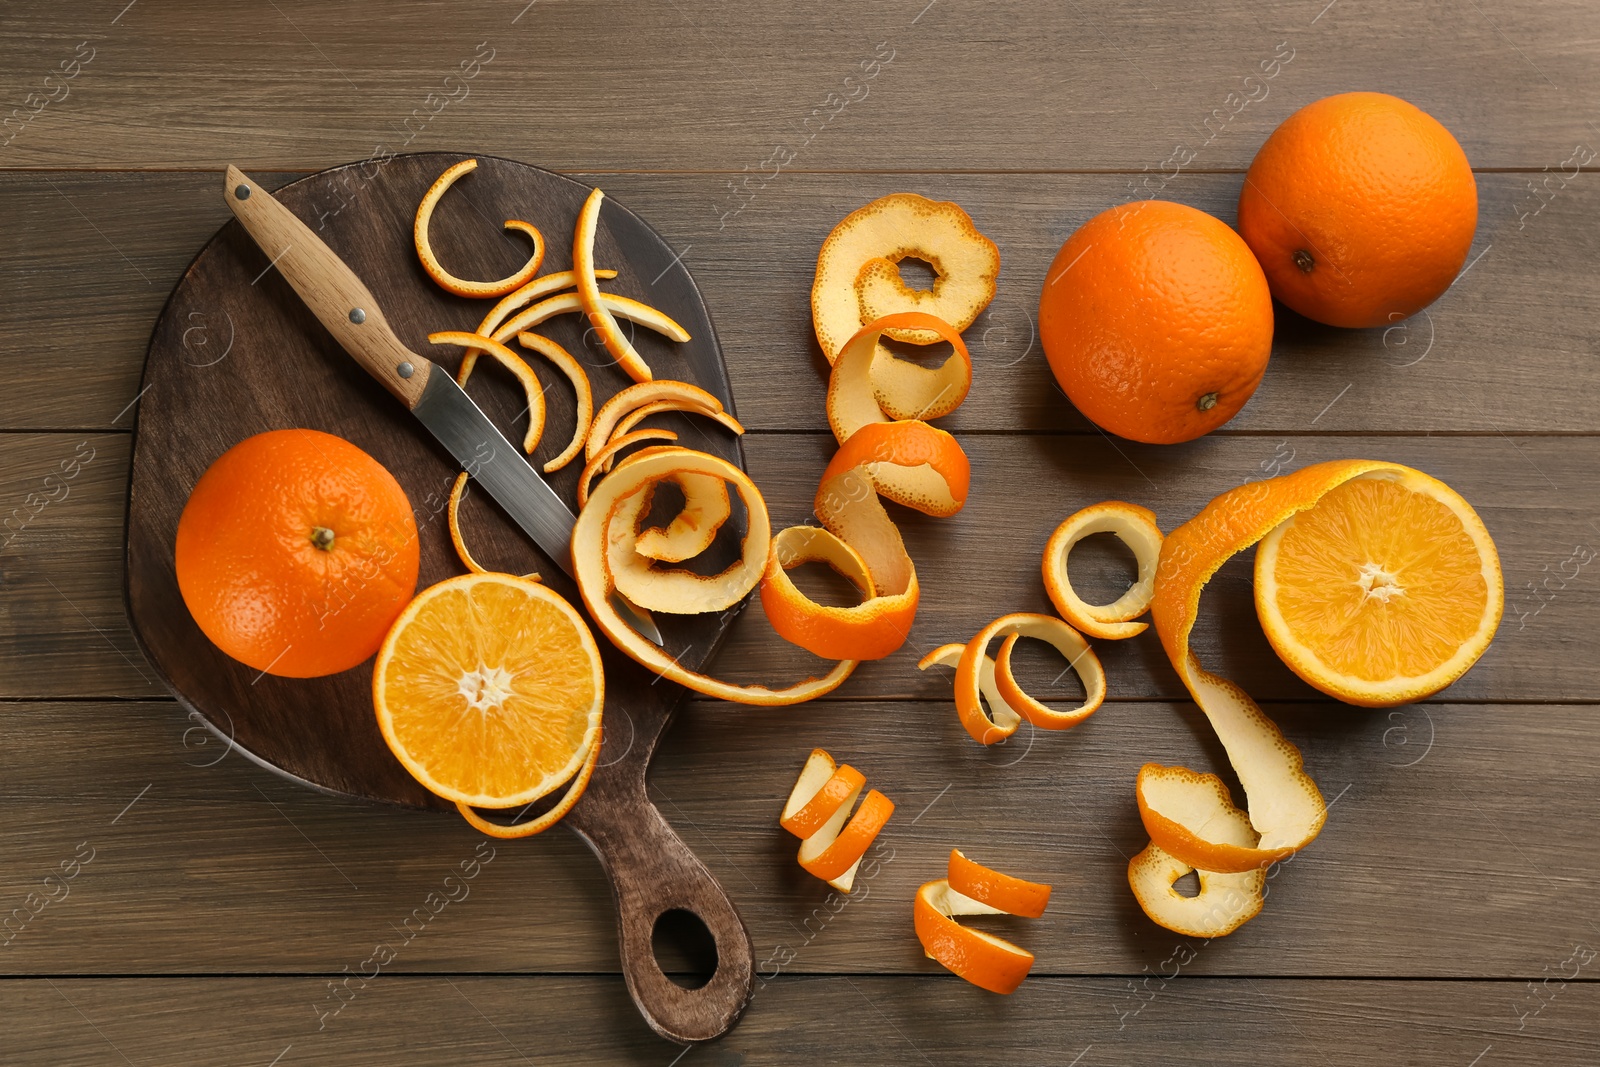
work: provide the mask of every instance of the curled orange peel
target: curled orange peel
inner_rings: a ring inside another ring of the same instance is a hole
[[[963,979],[990,992],[1008,995],[1018,987],[1030,971],[1035,959],[1033,954],[1011,942],[979,930],[968,928],[954,920],[956,915],[984,915],[1003,914],[1001,910],[968,897],[952,889],[946,878],[925,883],[918,888],[913,907],[915,931],[926,955]]]
[[[1051,885],[1023,880],[986,867],[969,859],[958,849],[952,849],[948,864],[947,881],[950,889],[966,897],[1004,913],[1024,917],[1036,918],[1042,915],[1048,903],[1052,889]]]
[[[800,867],[842,892],[849,893],[862,856],[881,831],[896,806],[878,790],[868,790],[858,807],[854,804],[865,785],[865,776],[851,766],[837,766],[827,751],[816,749],[809,756],[786,803],[780,825],[802,839],[798,857]]]
[[[540,334],[529,332],[518,332],[517,339],[522,346],[543,356],[565,375],[573,387],[576,400],[574,434],[563,451],[545,463],[542,468],[547,474],[563,468],[580,454],[587,438],[593,415],[593,391],[587,375],[582,366],[562,345]],[[465,369],[458,380],[465,381]]]
[[[1060,619],[1035,613],[1014,613],[1000,617],[981,629],[967,645],[949,644],[932,651],[917,666],[924,670],[936,665],[955,666],[954,698],[959,720],[970,736],[981,744],[992,745],[1012,735],[1024,719],[1041,729],[1068,729],[1084,721],[1102,705],[1106,691],[1105,674],[1097,656],[1080,635]],[[1054,710],[1025,693],[1015,680],[1010,663],[1012,650],[1021,636],[1042,640],[1059,650],[1083,682],[1087,698],[1082,705],[1069,711]],[[997,637],[1005,637],[998,660],[989,658],[986,648]]]
[[[903,312],[876,319],[856,332],[841,348],[830,375],[826,404],[828,419],[837,440],[843,443],[865,425],[939,417],[962,404],[970,389],[972,374],[971,357],[958,332],[941,318],[919,312]],[[885,353],[877,358],[880,338],[894,328],[918,328],[951,345],[953,352],[940,367],[930,370]],[[913,368],[915,377],[900,368]]]
[[[732,515],[731,502],[725,481],[701,475],[683,474],[669,479],[678,485],[684,497],[683,506],[666,527],[650,527],[639,533],[634,550],[641,556],[660,562],[680,562],[693,558],[710,547],[722,525]]]
[[[504,228],[526,233],[534,242],[534,251],[528,262],[514,274],[500,280],[488,282],[471,281],[458,278],[444,268],[432,250],[429,238],[429,223],[439,200],[458,179],[477,168],[477,159],[469,159],[457,163],[446,169],[423,196],[415,216],[413,231],[415,248],[424,270],[441,287],[456,295],[475,298],[501,297],[524,285],[536,275],[545,253],[545,242],[539,230],[530,223],[516,220],[505,221]]]
[[[667,679],[707,696],[748,704],[771,706],[796,704],[833,691],[855,670],[857,660],[840,661],[826,674],[780,689],[724,682],[681,666],[676,657],[647,640],[629,625],[611,604],[612,593],[618,591],[613,564],[628,566],[639,556],[634,547],[638,529],[617,521],[627,513],[638,515],[637,506],[618,507],[648,486],[685,474],[712,476],[735,488],[745,505],[748,521],[738,569],[747,594],[762,577],[770,550],[770,522],[763,497],[741,469],[716,456],[670,445],[631,454],[597,485],[580,511],[571,534],[574,575],[583,601],[593,621],[622,652]]]
[[[523,442],[525,452],[532,454],[542,436],[546,415],[543,387],[527,362],[499,341],[478,334],[461,331],[443,331],[430,334],[428,340],[434,344],[450,344],[477,348],[489,354],[516,377],[523,387],[528,403],[529,426]]]
[[[499,328],[510,314],[544,297],[575,285],[575,277],[571,271],[559,271],[538,277],[498,301],[481,322],[475,332],[504,341],[509,337],[511,332],[500,335]],[[458,384],[464,385],[473,368],[480,350],[469,350],[464,354],[458,373]],[[614,278],[618,272],[611,270],[596,270],[596,277],[605,279]]]
[[[996,245],[978,231],[967,213],[954,203],[933,201],[912,193],[895,193],[878,199],[847,215],[828,235],[819,252],[811,299],[813,323],[821,349],[831,364],[847,340],[865,323],[891,313],[911,311],[939,316],[959,332],[968,326],[993,298],[1001,260]],[[937,274],[930,291],[910,289],[901,277],[897,265],[908,256],[923,259]],[[931,343],[932,337],[913,328],[899,328],[890,336],[915,343]]]
[[[1287,519],[1314,506],[1329,490],[1370,472],[1405,472],[1409,469],[1381,461],[1347,460],[1313,465],[1284,476],[1246,484],[1222,494],[1164,540],[1158,563],[1151,617],[1171,662],[1221,740],[1247,797],[1248,820],[1258,840],[1242,844],[1212,830],[1216,808],[1211,789],[1201,775],[1141,771],[1138,790],[1141,815],[1155,845],[1199,870],[1237,874],[1282,860],[1315,839],[1326,819],[1326,805],[1319,790],[1304,770],[1301,753],[1240,687],[1203,669],[1189,644],[1204,586],[1228,558],[1254,544]]]
[[[647,304],[614,294],[600,293],[598,298],[601,304],[610,314],[647,327],[675,341],[687,341],[691,337],[684,328],[669,316]],[[496,329],[493,336],[502,337],[539,325],[561,314],[584,312],[586,309],[577,293],[561,293],[548,297],[519,312]]]
[[[484,819],[470,806],[457,800],[456,805],[459,812],[469,824],[479,831],[496,838],[513,839],[536,835],[556,824],[572,809],[585,792],[597,763],[601,745],[601,731],[597,733],[584,763],[570,782],[565,793],[556,805],[536,818],[521,823],[503,824]]]
[[[727,610],[755,588],[765,569],[770,553],[766,515],[752,512],[739,559],[716,575],[703,575],[684,568],[653,567],[651,560],[635,551],[640,525],[650,511],[654,481],[615,501],[608,524],[607,570],[612,586],[630,602],[644,610],[677,614],[703,614]],[[752,495],[759,499],[751,482],[734,483],[748,508]]]
[[[773,539],[772,550],[761,586],[762,609],[776,632],[787,640],[823,658],[873,660],[888,656],[904,644],[914,619],[920,592],[913,569],[907,587],[899,594],[877,595],[865,561],[855,550],[828,530],[798,525],[779,532]],[[806,562],[823,562],[858,589],[863,602],[847,607],[817,604],[798,589],[786,572]]]
[[[636,432],[620,435],[609,442],[586,464],[580,473],[577,488],[577,499],[580,508],[587,504],[594,478],[621,452],[630,447],[648,440],[676,441],[679,435],[667,429],[647,428]]]
[[[676,410],[705,415],[714,418],[737,434],[744,433],[742,425],[725,412],[723,403],[708,391],[689,383],[671,380],[654,380],[625,387],[607,400],[595,414],[586,446],[586,458],[592,460],[614,435],[627,432],[640,420],[636,419],[623,425],[630,415],[650,407],[649,414],[667,410]]]
[[[1109,640],[1128,638],[1143,632],[1149,624],[1133,621],[1147,612],[1154,594],[1155,575],[1163,537],[1151,510],[1121,501],[1108,501],[1082,509],[1061,523],[1048,539],[1042,558],[1042,573],[1047,595],[1065,620],[1079,630],[1091,636]],[[1097,533],[1112,533],[1134,553],[1138,569],[1137,581],[1118,599],[1109,605],[1088,605],[1073,589],[1068,572],[1068,558],[1073,547],[1084,538]]]
[[[1232,873],[1200,869],[1174,856],[1153,841],[1129,862],[1128,881],[1143,911],[1161,925],[1182,935],[1208,938],[1229,934],[1259,913],[1264,902],[1265,868],[1258,866]],[[1147,772],[1160,773],[1175,771],[1195,779],[1196,805],[1209,805],[1206,826],[1213,839],[1247,849],[1258,837],[1247,816],[1233,805],[1222,782],[1213,775],[1200,775],[1178,768],[1165,768],[1151,764],[1141,770],[1141,779]],[[1193,871],[1198,877],[1198,894],[1185,897],[1173,887],[1177,880]]]
[[[468,471],[461,471],[456,478],[448,500],[447,520],[453,545],[461,562],[472,573],[491,573],[476,561],[465,542],[459,519],[459,506],[465,491],[469,477]],[[541,581],[539,572],[531,572],[520,576],[531,581]]]
[[[580,210],[576,224],[572,255],[577,297],[592,326],[622,370],[637,382],[649,381],[654,377],[651,370],[619,327],[615,315],[604,301],[598,287],[593,263],[594,243],[600,207],[604,196],[603,190],[596,188],[591,193]]]

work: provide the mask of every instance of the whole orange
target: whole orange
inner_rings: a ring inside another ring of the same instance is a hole
[[[1242,408],[1262,379],[1271,351],[1273,312],[1267,282],[1257,261],[1239,235],[1215,217],[1188,206],[1162,201],[1142,201],[1111,208],[1085,223],[1063,244],[1047,274],[1039,309],[1039,335],[1054,374],[1064,392],[1085,416],[1106,430],[1143,443],[1174,443],[1195,439],[1225,423]]]
[[[316,677],[350,669],[373,655],[416,589],[419,561],[417,529],[408,500],[394,477],[372,457],[343,438],[313,430],[295,429],[258,433],[227,450],[200,477],[179,519],[175,550],[176,575],[183,599],[204,634],[224,652],[252,668],[284,677]]]
[[[1260,261],[1276,298],[1303,315],[1331,326],[1380,327],[1406,318],[1434,301],[1450,286],[1466,259],[1478,218],[1475,180],[1461,146],[1442,124],[1410,103],[1384,93],[1354,92],[1330,96],[1299,109],[1278,127],[1259,150],[1246,176],[1238,207],[1239,230]]]

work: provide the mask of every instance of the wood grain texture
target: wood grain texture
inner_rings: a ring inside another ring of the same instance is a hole
[[[840,978],[781,978],[762,987],[744,1024],[725,1039],[684,1057],[717,1067],[786,1062],[885,1065],[930,1062],[1025,1064],[1141,1065],[1178,1053],[1185,1062],[1212,1067],[1248,1062],[1389,1067],[1396,1064],[1466,1064],[1580,1067],[1600,1054],[1591,1019],[1600,1007],[1600,989],[1594,982],[1572,982],[1519,1030],[1516,1011],[1529,1011],[1523,983],[1177,979],[1150,999],[1138,998],[1124,979],[1031,978],[1010,998],[990,997],[952,978]],[[377,1067],[398,1063],[425,1065],[633,1064],[662,1067],[680,1050],[651,1036],[631,1015],[619,980],[587,977],[380,977],[371,981],[319,1032],[318,1003],[329,997],[326,978],[31,980],[0,983],[0,1006],[13,1021],[7,1039],[19,1063],[48,1062],[73,1067],[129,1062],[185,1066],[204,1063],[331,1063]]]
[[[944,642],[967,639],[994,616],[1013,610],[1049,610],[1037,567],[1049,531],[1073,510],[1104,499],[1124,498],[1150,506],[1168,530],[1194,514],[1214,495],[1249,479],[1323,460],[1355,456],[1391,460],[1422,468],[1457,488],[1480,512],[1497,542],[1506,578],[1507,610],[1498,638],[1478,664],[1439,699],[1507,701],[1591,701],[1600,690],[1600,609],[1592,566],[1565,580],[1574,546],[1596,547],[1594,470],[1600,465],[1600,441],[1587,437],[1300,437],[1281,447],[1277,438],[1213,437],[1166,449],[1074,435],[963,436],[976,474],[967,508],[948,520],[895,512],[923,578],[923,600],[908,646],[887,660],[865,666],[830,699],[944,698],[948,681],[914,669],[921,653]],[[120,605],[120,544],[127,448],[125,436],[0,435],[0,499],[20,505],[82,440],[98,452],[63,500],[44,509],[0,555],[0,647],[0,697],[162,696],[155,673],[136,651]],[[1261,699],[1320,699],[1273,657],[1255,619],[1248,552],[1225,567],[1209,588],[1194,644],[1203,661]],[[749,470],[765,494],[776,526],[807,521],[818,477],[833,449],[831,435],[762,434],[744,438]],[[773,635],[757,604],[738,618],[713,669],[738,681],[798,680],[826,665]],[[1127,641],[1097,643],[1114,700],[1185,697],[1153,633]],[[1075,551],[1073,574],[1086,594],[1111,600],[1127,572],[1114,549],[1090,542]],[[525,569],[535,553],[514,534],[485,554],[490,564]],[[494,508],[469,500],[466,521],[493,538]],[[1076,682],[1040,667],[1040,693],[1070,694]],[[443,500],[449,481],[441,476],[432,499]],[[442,538],[444,516],[430,519]]]
[[[752,932],[758,973],[935,973],[911,933],[911,899],[919,883],[941,875],[952,847],[1006,871],[1054,883],[1052,904],[1042,919],[979,921],[1037,953],[1036,974],[1153,976],[1176,954],[1195,953],[1185,975],[1544,978],[1578,941],[1600,948],[1587,905],[1600,868],[1589,829],[1600,812],[1600,775],[1588,755],[1600,710],[1592,706],[1427,705],[1384,712],[1302,704],[1269,706],[1332,805],[1327,827],[1310,848],[1273,871],[1264,912],[1234,935],[1205,945],[1158,928],[1137,909],[1126,883],[1126,859],[1146,844],[1132,792],[1138,766],[1148,760],[1228,773],[1225,758],[1191,704],[1113,703],[1068,733],[1020,733],[1007,745],[983,750],[965,735],[949,702],[818,704],[768,713],[708,701],[688,707],[666,739],[651,778],[651,799],[733,896]],[[49,905],[4,947],[0,965],[9,974],[316,972],[356,969],[378,939],[407,938],[387,972],[610,973],[618,967],[608,890],[599,868],[570,833],[489,844],[453,815],[410,812],[312,794],[244,762],[169,703],[11,704],[0,723],[0,773],[5,811],[0,900],[8,914],[84,841],[95,853],[62,902]],[[814,745],[860,768],[897,806],[847,902],[797,868],[795,840],[775,824],[793,777]],[[443,880],[476,856],[485,862],[464,890]],[[430,893],[460,897],[429,915]]]
[[[859,8],[845,18],[818,1],[760,9],[724,0],[641,6],[618,2],[495,4],[453,14],[441,24],[437,6],[418,0],[386,4],[383,19],[355,20],[310,0],[285,0],[245,31],[230,19],[198,24],[181,11],[146,4],[123,15],[83,1],[4,13],[0,69],[17,72],[20,98],[86,38],[97,51],[62,101],[48,106],[4,151],[10,167],[327,167],[387,144],[393,150],[471,147],[563,169],[755,169],[779,144],[798,154],[792,166],[816,169],[1156,169],[1181,142],[1201,152],[1195,166],[1242,168],[1269,131],[1302,103],[1354,87],[1378,87],[1413,100],[1459,134],[1475,166],[1538,168],[1564,158],[1572,140],[1591,136],[1579,108],[1600,86],[1584,42],[1598,29],[1596,11],[1582,0],[1456,10],[1352,0],[1259,5],[1240,0],[1198,6],[1004,3],[979,7],[905,0]],[[1283,41],[1294,57],[1261,89],[1262,67]],[[894,59],[869,79],[861,65],[882,42]],[[446,78],[477,58],[474,77],[451,83]]]
[[[726,175],[583,174],[641,213],[684,258],[713,311],[742,417],[753,430],[815,430],[824,426],[825,365],[811,333],[808,301],[817,248],[845,212],[879,195],[905,189],[961,203],[1003,252],[999,295],[966,335],[976,365],[969,400],[943,424],[956,433],[1056,430],[1096,433],[1057,391],[1034,335],[1033,320],[1046,268],[1062,241],[1088,217],[1137,195],[1181,200],[1233,220],[1241,174],[1186,174],[1133,194],[1124,175],[784,174],[719,230],[718,191]],[[1340,330],[1311,323],[1280,307],[1273,362],[1256,396],[1221,434],[1591,432],[1595,424],[1588,395],[1576,386],[1592,372],[1600,326],[1587,265],[1600,257],[1600,236],[1589,222],[1600,210],[1600,180],[1586,172],[1573,179],[1552,179],[1549,204],[1528,191],[1529,175],[1480,174],[1480,222],[1470,271],[1426,313],[1388,330]],[[0,363],[12,377],[0,400],[0,428],[128,428],[150,326],[196,251],[228,217],[209,172],[172,174],[0,174],[0,207],[13,224],[0,230]],[[220,356],[233,333],[224,318],[198,307],[186,327],[196,363]],[[496,245],[508,271],[526,247],[495,231],[500,218],[451,214],[452,198],[443,207],[470,240]],[[341,199],[330,194],[318,207],[337,233]],[[554,256],[569,243],[558,226],[546,230]],[[292,176],[255,174],[270,189]]]

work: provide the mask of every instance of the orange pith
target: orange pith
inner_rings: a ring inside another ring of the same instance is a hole
[[[578,772],[597,741],[604,698],[604,680],[597,646],[581,616],[561,596],[535,582],[498,573],[474,573],[442,581],[416,596],[384,640],[374,671],[373,696],[379,727],[392,752],[419,782],[443,798],[483,808],[505,808],[529,803],[555,790]]]
[[[1468,504],[1442,484],[1419,473],[1375,473],[1350,480],[1326,493],[1314,507],[1291,518],[1265,538],[1257,553],[1257,600],[1263,626],[1279,655],[1310,684],[1349,702],[1379,706],[1409,701],[1437,690],[1464,672],[1486,647],[1500,619],[1503,591],[1493,544]]]
[[[1382,93],[1351,92],[1323,98],[1293,113],[1262,145],[1247,174],[1238,205],[1239,231],[1261,262],[1274,296],[1303,315],[1332,326],[1383,327],[1415,313],[1447,290],[1465,261],[1477,222],[1477,190],[1468,160],[1452,134],[1430,115],[1405,101]]]
[[[196,483],[179,520],[175,548],[176,575],[183,600],[202,631],[219,649],[256,670],[284,677],[316,677],[350,669],[371,656],[415,589],[419,558],[417,530],[408,499],[391,474],[371,456],[344,439],[315,430],[277,430],[249,437],[220,456]]]

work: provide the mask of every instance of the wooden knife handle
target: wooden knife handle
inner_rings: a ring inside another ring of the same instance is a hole
[[[596,775],[578,808],[567,817],[568,825],[591,846],[611,880],[617,904],[621,964],[630,994],[650,1027],[662,1037],[685,1043],[704,1042],[725,1034],[739,1019],[754,992],[754,950],[747,928],[720,884],[677,835],[645,794],[642,761],[636,774]],[[709,982],[697,990],[681,987],[664,974],[654,955],[653,934],[659,916],[676,909],[694,914],[705,926],[715,942],[717,967]]]
[[[415,407],[434,364],[409,350],[395,335],[372,294],[351,269],[294,214],[232,164],[226,170],[225,199],[236,217],[323,325],[352,357],[409,409]]]

